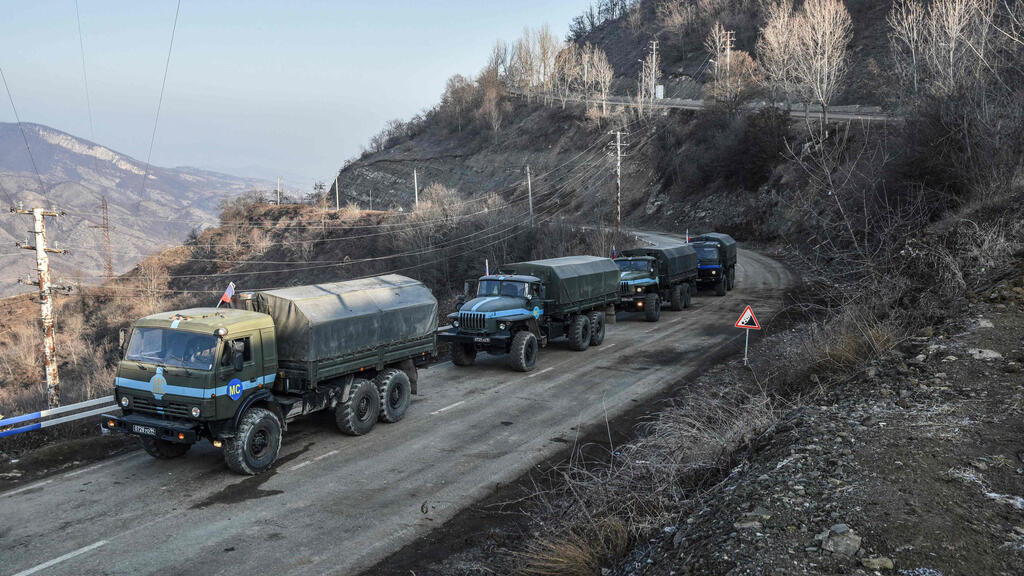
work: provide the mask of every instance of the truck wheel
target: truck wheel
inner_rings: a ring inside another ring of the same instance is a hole
[[[403,370],[393,369],[386,369],[373,380],[378,392],[380,409],[379,414],[379,421],[387,423],[395,423],[402,419],[410,403],[411,384],[407,375]]]
[[[682,288],[683,294],[683,308],[689,308],[692,304],[692,299],[694,290],[692,290],[690,284],[684,284]]]
[[[451,360],[454,365],[459,366],[469,366],[473,364],[477,353],[474,346],[472,344],[460,343],[453,343],[451,346]]]
[[[676,285],[671,290],[671,299],[670,297],[671,309],[674,311],[680,311],[685,307],[682,285]]]
[[[716,296],[725,296],[727,292],[728,281],[726,275],[719,276],[719,280],[716,285]]]
[[[591,333],[590,346],[598,346],[602,344],[605,338],[606,329],[605,314],[602,312],[595,311],[590,314]]]
[[[728,282],[727,290],[732,291],[735,286],[735,268],[730,268],[727,276]]]
[[[591,338],[591,324],[588,316],[584,314],[580,314],[575,316],[569,328],[569,340],[570,348],[577,351],[583,351],[589,346]]]
[[[148,437],[140,437],[140,442],[144,450],[153,457],[159,459],[171,459],[181,457],[190,450],[192,444],[175,443],[160,439]]]
[[[538,353],[539,347],[538,341],[535,335],[527,330],[523,330],[516,333],[512,341],[508,361],[510,367],[514,370],[522,372],[528,372],[534,369]]]
[[[276,414],[268,409],[253,407],[247,410],[240,421],[234,437],[225,440],[223,449],[225,462],[228,468],[239,474],[252,475],[267,471],[276,459],[280,449],[282,437],[282,425]]]
[[[354,436],[362,436],[371,430],[378,419],[380,411],[380,399],[375,386],[370,381],[360,378],[356,378],[352,382],[348,401],[338,404],[335,409],[336,424],[343,433]]]
[[[660,319],[661,305],[661,301],[657,294],[652,293],[645,296],[644,304],[645,320],[649,322],[656,322]]]

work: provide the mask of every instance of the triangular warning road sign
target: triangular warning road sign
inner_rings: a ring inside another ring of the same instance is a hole
[[[735,327],[739,328],[760,330],[761,328],[750,306],[748,305],[735,324]]]

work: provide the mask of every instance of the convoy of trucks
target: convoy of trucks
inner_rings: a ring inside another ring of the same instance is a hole
[[[669,302],[672,310],[678,311],[690,306],[692,297],[697,291],[698,265],[697,254],[692,246],[682,244],[671,246],[653,246],[625,250],[615,261],[620,270],[620,298],[616,308],[643,313],[648,322],[657,322],[664,302]]]
[[[222,450],[227,468],[241,474],[259,474],[275,462],[287,424],[302,415],[329,409],[342,433],[359,436],[368,433],[378,421],[392,423],[402,420],[417,389],[417,369],[437,358],[439,340],[448,346],[454,366],[471,366],[479,352],[507,355],[510,368],[524,373],[535,369],[539,349],[564,336],[572,350],[583,351],[604,341],[607,321],[619,309],[643,311],[648,321],[657,321],[664,300],[676,311],[688,307],[699,284],[711,284],[721,296],[735,284],[736,242],[725,234],[704,234],[689,244],[631,249],[614,259],[589,256],[574,256],[508,264],[478,280],[475,297],[461,296],[448,329],[437,329],[438,303],[426,285],[395,274],[341,282],[241,293],[231,298],[231,307],[199,308],[159,313],[139,319],[122,339],[123,358],[118,365],[113,393],[122,413],[103,415],[102,429],[138,436],[145,451],[158,459],[182,457],[194,443],[206,439]]]

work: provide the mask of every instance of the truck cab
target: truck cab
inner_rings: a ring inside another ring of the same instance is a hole
[[[660,316],[661,301],[660,294],[662,290],[660,284],[658,269],[658,263],[654,257],[646,256],[622,256],[614,259],[620,271],[620,298],[618,307],[629,311],[645,313],[645,318],[649,321],[656,321]]]
[[[204,308],[197,308],[150,315],[136,322],[126,343],[123,359],[117,365],[114,395],[122,410],[121,417],[105,417],[104,428],[132,433],[144,438],[143,445],[154,456],[165,458],[184,453],[191,444],[201,439],[220,440],[231,435],[234,416],[250,404],[252,399],[262,391],[265,397],[275,384],[277,368],[274,322],[268,315],[245,310]]]
[[[716,295],[724,296],[731,287],[729,269],[724,252],[725,248],[715,241],[699,241],[691,243],[698,255],[698,282],[703,285],[712,287],[716,291]]]
[[[526,331],[534,334],[540,346],[546,345],[546,338],[537,324],[544,313],[544,288],[539,278],[526,275],[485,275],[478,280],[475,296],[467,301],[460,302],[457,312],[447,315],[452,327],[451,333],[459,336],[460,341],[452,343],[453,360],[458,366],[471,364],[478,350],[497,354],[505,354],[510,351],[516,332]],[[534,356],[526,360],[532,364]]]

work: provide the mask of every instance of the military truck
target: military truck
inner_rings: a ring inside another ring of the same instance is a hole
[[[278,456],[283,430],[296,417],[323,410],[332,410],[337,427],[346,435],[366,435],[378,420],[389,423],[401,421],[417,388],[417,367],[436,355],[437,301],[422,283],[402,276],[388,275],[374,278],[238,294],[235,308],[198,308],[154,314],[136,321],[117,369],[114,394],[122,410],[120,415],[103,415],[104,429],[138,436],[145,451],[159,459],[179,458],[204,437],[222,450],[227,467],[239,474],[256,474],[267,470]]]
[[[681,310],[690,306],[692,294],[696,291],[698,272],[697,254],[691,245],[675,245],[643,247],[623,251],[615,260],[620,270],[620,298],[616,308],[644,313],[645,321],[654,322],[659,320],[663,302],[668,301],[672,310]]]
[[[539,347],[545,347],[550,341],[563,336],[568,338],[570,348],[579,352],[604,341],[606,313],[614,314],[614,304],[618,299],[619,269],[612,259],[589,256],[571,256],[567,257],[510,264],[501,267],[497,274],[485,275],[479,279],[475,298],[465,302],[468,295],[461,297],[457,313],[450,314],[451,329],[439,333],[439,338],[450,346],[452,363],[458,366],[471,366],[480,350],[491,354],[508,354],[508,365],[516,371],[527,372],[535,368]]]
[[[691,239],[691,244],[697,252],[699,264],[698,284],[714,287],[717,296],[723,296],[735,286],[735,269],[737,261],[737,248],[736,241],[729,235],[718,233],[706,233]]]

